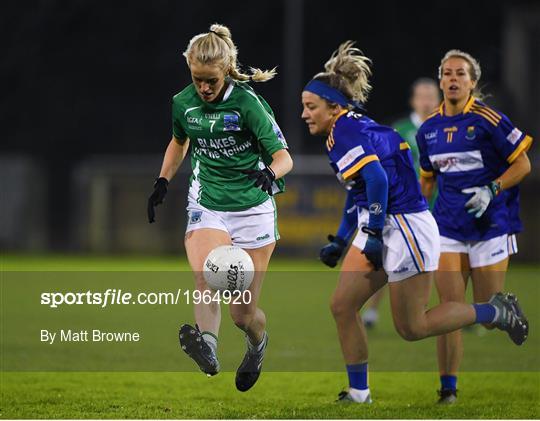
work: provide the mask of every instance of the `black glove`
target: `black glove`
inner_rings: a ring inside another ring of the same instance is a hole
[[[383,250],[382,229],[373,229],[363,226],[361,231],[368,234],[368,237],[366,243],[362,252],[366,257],[373,265],[375,270],[379,270],[383,266],[382,258]]]
[[[321,249],[319,258],[324,264],[332,268],[336,266],[344,251],[347,246],[347,242],[342,238],[338,236],[334,236],[330,234],[327,238],[330,242]]]
[[[275,174],[271,168],[268,166],[261,170],[257,170],[251,169],[241,171],[248,176],[248,179],[255,180],[254,186],[259,188],[267,193],[271,196],[273,195],[272,189],[272,185],[275,180]]]
[[[162,204],[165,197],[167,193],[168,181],[165,177],[160,177],[155,180],[154,185],[154,190],[148,200],[147,207],[148,220],[150,224],[151,223],[155,222],[155,206]]]

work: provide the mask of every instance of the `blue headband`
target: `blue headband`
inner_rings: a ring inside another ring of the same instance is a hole
[[[308,91],[314,93],[322,98],[334,103],[338,104],[344,107],[351,105],[356,108],[362,109],[362,106],[356,101],[348,99],[342,92],[336,89],[321,81],[317,80],[312,80],[305,85],[304,91]]]

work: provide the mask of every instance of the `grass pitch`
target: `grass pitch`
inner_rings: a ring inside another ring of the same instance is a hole
[[[461,393],[457,404],[450,406],[435,405],[436,396],[434,392],[438,385],[434,373],[397,373],[375,372],[371,374],[370,380],[374,401],[373,405],[339,405],[331,402],[345,383],[345,376],[340,373],[269,373],[262,374],[257,386],[245,393],[237,392],[234,386],[234,373],[222,373],[208,379],[200,373],[6,373],[2,380],[2,418],[183,418],[240,419],[261,418],[265,419],[314,418],[330,419],[397,418],[502,418],[509,419],[526,418],[537,419],[539,414],[540,385],[537,373],[464,373],[460,379]]]
[[[386,298],[382,303],[380,324],[370,334],[370,384],[374,401],[373,405],[337,405],[332,402],[347,383],[333,325],[327,304],[338,272],[322,268],[318,262],[276,260],[272,262],[272,270],[284,272],[299,282],[287,282],[286,291],[280,282],[265,282],[261,305],[269,316],[270,343],[264,372],[256,386],[244,394],[235,390],[233,371],[242,358],[243,346],[241,338],[224,311],[220,349],[227,370],[210,379],[193,370],[191,363],[179,349],[154,355],[155,359],[177,359],[183,371],[139,372],[132,371],[90,372],[57,371],[53,372],[6,371],[13,349],[2,332],[2,361],[0,418],[344,418],[540,418],[540,342],[536,333],[540,318],[540,287],[535,280],[539,268],[511,265],[506,288],[517,293],[531,322],[530,338],[523,347],[515,347],[502,332],[486,332],[475,328],[464,333],[465,349],[464,370],[459,377],[459,401],[454,406],[437,406],[435,390],[439,387],[433,338],[408,344],[394,332]],[[186,263],[176,258],[32,257],[2,256],[2,271],[21,270],[51,271],[66,270],[136,271],[187,270]],[[192,320],[191,308],[183,306],[174,323]],[[326,282],[313,282],[308,271],[316,271]],[[18,344],[24,350],[35,346],[24,341]],[[117,360],[129,359],[129,355],[117,354]],[[3,308],[7,289],[2,284]],[[82,356],[99,358],[99,352]],[[39,345],[32,352],[39,353]]]

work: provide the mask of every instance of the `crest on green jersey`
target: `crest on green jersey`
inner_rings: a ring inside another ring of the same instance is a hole
[[[238,115],[234,114],[225,114],[223,115],[224,121],[224,126],[223,130],[226,131],[239,131],[241,130],[239,124],[239,119]]]

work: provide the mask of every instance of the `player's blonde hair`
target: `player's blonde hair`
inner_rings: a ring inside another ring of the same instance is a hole
[[[235,80],[242,81],[252,80],[258,82],[263,82],[271,79],[277,74],[276,69],[266,70],[250,67],[251,75],[243,73],[238,66],[237,59],[238,50],[232,40],[230,31],[226,26],[218,24],[212,24],[210,28],[209,32],[200,34],[193,37],[190,41],[186,50],[183,54],[186,58],[188,65],[195,60],[202,64],[219,64],[224,70],[226,75]]]
[[[438,69],[438,76],[439,80],[442,79],[443,73],[443,67],[445,62],[452,58],[460,58],[466,61],[469,65],[469,75],[472,80],[477,82],[475,87],[472,92],[472,94],[479,99],[483,99],[487,96],[482,93],[479,83],[482,73],[480,65],[478,61],[473,56],[468,53],[458,49],[454,49],[447,51],[441,60],[440,65]]]
[[[363,55],[362,51],[355,47],[353,41],[346,41],[340,45],[338,49],[334,51],[331,57],[325,64],[325,71],[316,75],[313,79],[323,82],[338,90],[350,99],[360,103],[365,103],[372,88],[368,80],[372,74],[370,66],[372,61],[367,57]]]
[[[441,60],[440,65],[438,69],[438,76],[440,80],[442,77],[442,72],[444,63],[451,58],[461,58],[469,63],[470,70],[469,74],[472,80],[478,82],[481,77],[481,68],[479,63],[473,56],[466,52],[462,51],[458,49],[452,49],[447,52]]]

